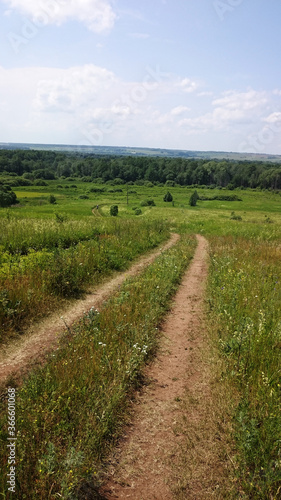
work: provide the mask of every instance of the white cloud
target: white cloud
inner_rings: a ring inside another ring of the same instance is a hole
[[[60,25],[65,22],[71,20],[76,20],[86,25],[89,30],[99,33],[109,30],[112,28],[116,19],[116,15],[111,6],[109,0],[1,0],[8,4],[9,8],[18,11],[29,18],[34,22],[41,25],[53,24]]]
[[[190,111],[190,108],[185,106],[178,106],[174,108],[171,111],[171,115],[176,116],[178,116]]]
[[[34,109],[41,112],[51,112],[55,111],[62,112],[70,112],[74,113],[83,108],[89,109],[92,105],[96,103],[98,94],[103,93],[103,94],[117,82],[117,80],[113,73],[103,68],[89,64],[82,67],[75,67],[63,70],[56,70],[50,71],[49,78],[39,80],[37,84],[37,89],[36,96],[33,102]],[[52,73],[54,73],[55,78],[52,77]]]
[[[213,101],[213,105],[226,109],[235,111],[239,110],[244,113],[255,109],[257,110],[266,104],[268,100],[266,92],[262,91],[249,90],[246,92],[228,91],[224,92],[223,97]]]
[[[199,97],[208,97],[213,96],[213,92],[209,91],[201,91],[203,92],[197,93],[198,98]]]
[[[199,84],[196,82],[188,78],[184,78],[178,82],[178,87],[185,92],[189,93],[193,92],[198,88]]]
[[[248,90],[244,92],[230,91],[223,93],[215,99],[204,99],[204,103],[192,93],[185,93],[179,85],[181,79],[174,75],[162,73],[159,68],[150,68],[140,81],[124,81],[109,70],[92,64],[66,68],[38,68],[34,67],[11,69],[0,68],[0,96],[4,96],[0,103],[1,115],[0,134],[3,142],[26,142],[84,144],[123,145],[173,147],[187,149],[197,149],[201,142],[199,149],[210,148],[212,143],[216,149],[236,149],[233,143],[237,141],[237,147],[249,135],[260,131],[264,128],[276,131],[281,121],[281,112],[277,111],[273,93]],[[277,142],[279,134],[275,133]]]
[[[264,121],[270,124],[280,123],[281,121],[281,112],[274,112],[268,116],[265,119],[264,117]]]
[[[180,125],[191,130],[201,130],[205,132],[209,129],[220,130],[231,127],[237,127],[243,125],[256,123],[257,119],[261,119],[268,103],[268,97],[266,92],[260,92],[252,90],[248,90],[247,92],[229,91],[224,92],[222,97],[213,100],[212,102],[213,110],[202,115],[197,116],[194,118],[188,118],[181,120]]]

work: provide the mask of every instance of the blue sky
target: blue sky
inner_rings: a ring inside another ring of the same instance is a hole
[[[128,146],[199,150],[236,151],[281,154],[281,67],[279,59],[281,36],[281,2],[277,0],[179,0],[0,0],[0,117],[0,142],[18,142]]]

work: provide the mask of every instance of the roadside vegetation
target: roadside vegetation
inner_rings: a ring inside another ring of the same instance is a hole
[[[58,498],[74,499],[79,497],[79,490],[99,484],[100,464],[120,432],[129,398],[134,386],[139,383],[141,371],[145,363],[154,354],[158,341],[158,328],[162,317],[169,305],[170,298],[191,258],[195,247],[195,239],[184,236],[177,245],[164,253],[138,277],[126,281],[119,291],[108,301],[100,312],[91,310],[71,333],[65,336],[62,347],[51,355],[47,365],[33,373],[17,391],[17,489],[18,498],[42,500]],[[6,489],[6,471],[7,457],[6,448],[1,446],[1,491]],[[6,404],[2,404],[1,417],[1,441],[6,442],[8,437],[6,425]]]
[[[237,402],[233,409],[233,425],[237,451],[235,459],[240,480],[246,498],[263,499],[280,499],[281,487],[281,379],[280,363],[281,353],[281,327],[280,312],[281,290],[281,274],[280,263],[281,253],[280,240],[268,242],[264,240],[257,243],[256,239],[230,237],[211,238],[211,267],[209,297],[211,326],[223,361],[222,377],[228,381],[228,391],[236,394]]]
[[[125,270],[133,259],[142,253],[155,247],[169,236],[168,225],[160,221],[128,220],[113,220],[93,217],[83,221],[68,221],[64,222],[10,218],[0,219],[0,247],[2,251],[0,255],[0,317],[1,329],[0,342],[5,341],[10,332],[21,331],[28,320],[32,320],[46,314],[61,305],[62,299],[77,298],[87,291],[89,286],[95,286],[114,271]]]

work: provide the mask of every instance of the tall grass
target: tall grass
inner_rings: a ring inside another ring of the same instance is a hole
[[[235,411],[235,436],[239,452],[239,470],[245,498],[258,499],[276,499],[281,497],[281,318],[280,314],[281,292],[281,270],[280,266],[281,248],[280,241],[269,242],[230,237],[211,238],[212,256],[209,295],[212,325],[218,336],[221,353],[225,360],[225,376],[238,395],[239,404]]]
[[[100,312],[91,311],[77,327],[72,334],[64,339],[64,345],[50,356],[49,362],[42,368],[34,372],[17,392],[16,424],[17,432],[16,453],[17,457],[16,478],[17,498],[33,500],[62,499],[78,499],[81,485],[89,484],[96,485],[101,461],[106,455],[109,446],[119,434],[128,400],[133,386],[137,383],[141,369],[157,346],[159,322],[169,304],[169,300],[192,256],[195,245],[194,239],[184,238],[175,247],[165,252],[138,277],[126,281],[118,293],[109,300]],[[6,485],[7,477],[7,425],[6,404],[2,404],[0,417],[1,425],[0,433],[2,444],[0,451],[2,467],[0,482],[4,498],[9,498]]]
[[[0,257],[0,322],[2,326],[1,333],[2,341],[9,329],[21,327],[26,320],[44,314],[55,307],[62,298],[77,296],[83,292],[89,284],[96,285],[104,276],[108,275],[114,270],[126,269],[128,263],[138,255],[156,246],[169,236],[168,225],[161,221],[150,222],[141,220],[113,220],[107,219],[94,221],[90,225],[81,223],[81,232],[79,224],[68,224],[66,233],[64,224],[59,224],[59,229],[53,232],[54,224],[42,223],[38,222],[38,226],[45,229],[32,236],[33,221],[30,226],[24,221],[23,226],[19,223],[19,233],[10,241],[14,248],[19,248],[19,244],[22,227],[26,224],[29,228],[27,240],[29,245],[34,237],[33,246],[28,246],[28,255],[3,252]],[[45,235],[50,235],[49,244],[54,236],[58,246],[38,250],[40,244],[47,241]],[[72,244],[68,249],[60,245],[60,238],[66,240],[66,235],[72,230]],[[84,229],[88,231],[88,241],[78,242]],[[11,229],[7,229],[8,233],[15,228],[13,220]],[[78,232],[75,236],[75,226]],[[79,243],[74,245],[74,240]]]

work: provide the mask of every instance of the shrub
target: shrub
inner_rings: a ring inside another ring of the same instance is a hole
[[[105,191],[105,190],[106,189],[97,187],[93,187],[89,189],[89,192],[94,193],[101,193]]]
[[[112,205],[110,208],[110,215],[113,216],[117,216],[118,214],[118,205]]]
[[[137,215],[137,216],[142,214],[142,210],[140,208],[136,208],[135,211],[135,215]]]
[[[201,195],[197,197],[199,198],[197,199],[204,201],[212,201],[216,200],[223,201],[241,201],[243,200],[236,195],[223,195],[209,196]]]
[[[56,222],[61,223],[65,222],[66,220],[67,222],[67,217],[66,215],[55,212],[55,218]]]
[[[231,213],[231,215],[230,219],[233,220],[242,220],[242,217],[238,215],[237,216],[233,210]]]
[[[120,178],[116,178],[112,181],[112,185],[121,185],[125,183],[126,182],[122,179]]]
[[[168,191],[165,195],[163,199],[165,203],[166,202],[171,202],[173,201],[173,197],[171,193]]]
[[[10,187],[6,186],[0,186],[0,207],[7,207],[12,205],[18,203],[18,201],[15,193],[12,191]]]
[[[143,208],[144,207],[148,206],[148,204],[147,200],[144,200],[140,202],[140,204]]]
[[[51,194],[49,197],[49,203],[52,204],[56,204],[56,200],[55,196]]]
[[[47,182],[41,179],[37,179],[39,180],[35,180],[34,183],[35,186],[46,186],[48,185]]]
[[[191,196],[189,200],[189,205],[192,206],[196,206],[197,202],[197,201],[199,198],[197,191],[195,190],[193,194]]]

